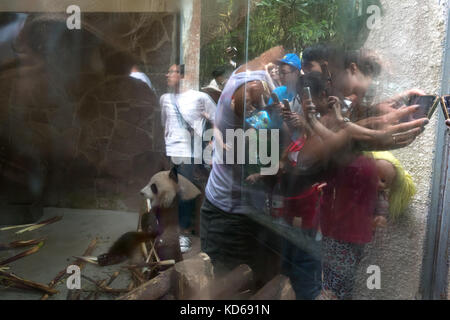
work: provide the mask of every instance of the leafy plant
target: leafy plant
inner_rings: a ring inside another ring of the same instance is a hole
[[[201,48],[201,83],[207,83],[211,78],[211,73],[214,68],[227,63],[227,58],[224,53],[225,49],[229,46],[235,46],[240,53],[239,62],[244,63],[244,54],[248,46],[248,59],[252,59],[272,47],[279,45],[283,45],[287,52],[299,53],[312,44],[330,41],[343,44],[349,47],[357,47],[362,45],[367,37],[368,31],[365,25],[368,6],[375,4],[381,8],[379,0],[248,0],[203,0],[211,8],[213,2],[216,6],[217,12],[205,12],[210,18],[215,17],[220,28],[203,29],[202,39],[208,39]],[[250,6],[250,17],[242,19],[232,18],[236,16],[242,17],[242,12],[246,13],[248,2]],[[215,32],[218,37],[210,36]],[[247,28],[249,36],[246,40]]]

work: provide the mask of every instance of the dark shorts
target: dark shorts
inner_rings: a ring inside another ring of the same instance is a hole
[[[254,236],[258,231],[259,227],[256,223],[243,214],[235,214],[227,213],[214,206],[205,197],[201,210],[200,234],[201,244],[201,250],[209,255],[214,266],[216,275],[223,275],[242,264],[247,264],[255,272],[258,267],[256,261],[256,253],[258,248],[258,244]]]
[[[186,178],[191,182],[203,193],[208,179],[209,173],[205,166],[201,164],[194,164],[191,158],[191,164],[181,164],[176,166],[178,173]],[[185,200],[187,201],[180,200],[179,205],[179,225],[182,230],[188,229],[194,227],[194,219],[195,221],[194,213],[195,215],[196,198],[191,200]]]
[[[296,294],[297,299],[302,300],[314,300],[319,295],[322,288],[322,271],[321,260],[302,250],[287,240],[284,240],[282,252],[283,254],[282,273],[290,278],[291,284]]]
[[[222,276],[242,264],[247,264],[253,269],[255,287],[260,287],[269,281],[277,274],[282,273],[289,277],[293,288],[296,293],[298,299],[314,299],[321,291],[321,261],[296,247],[288,241],[264,228],[244,214],[233,214],[222,211],[205,199],[201,209],[201,226],[200,230],[201,250],[210,256],[217,276]]]

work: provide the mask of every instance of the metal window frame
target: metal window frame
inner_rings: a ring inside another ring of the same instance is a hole
[[[436,142],[436,150],[433,168],[431,198],[427,227],[427,233],[424,246],[424,252],[422,268],[421,287],[420,293],[422,299],[431,300],[446,300],[448,292],[449,250],[450,202],[450,129],[446,127],[443,114],[439,111]],[[441,94],[449,94],[450,88],[450,10],[447,10],[447,31],[444,52],[442,77],[441,90]]]

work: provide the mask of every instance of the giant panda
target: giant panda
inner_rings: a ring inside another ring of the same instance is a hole
[[[182,200],[186,201],[198,198],[201,194],[200,190],[192,183],[187,179],[178,173],[175,166],[169,171],[162,171],[155,174],[150,181],[140,192],[142,196],[150,201],[150,211],[144,214],[155,215],[157,223],[157,234],[155,247],[161,260],[167,260],[172,259],[177,262],[182,260],[182,256],[180,248],[179,237],[178,208],[178,202]],[[142,230],[154,229],[155,219],[150,219],[147,217],[142,216],[141,221],[152,221],[153,225],[142,225]]]

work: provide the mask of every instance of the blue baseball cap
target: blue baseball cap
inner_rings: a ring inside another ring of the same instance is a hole
[[[278,61],[280,65],[281,64],[286,64],[291,66],[301,71],[302,66],[301,61],[301,59],[294,53],[288,53],[290,54],[286,54],[282,59]]]

